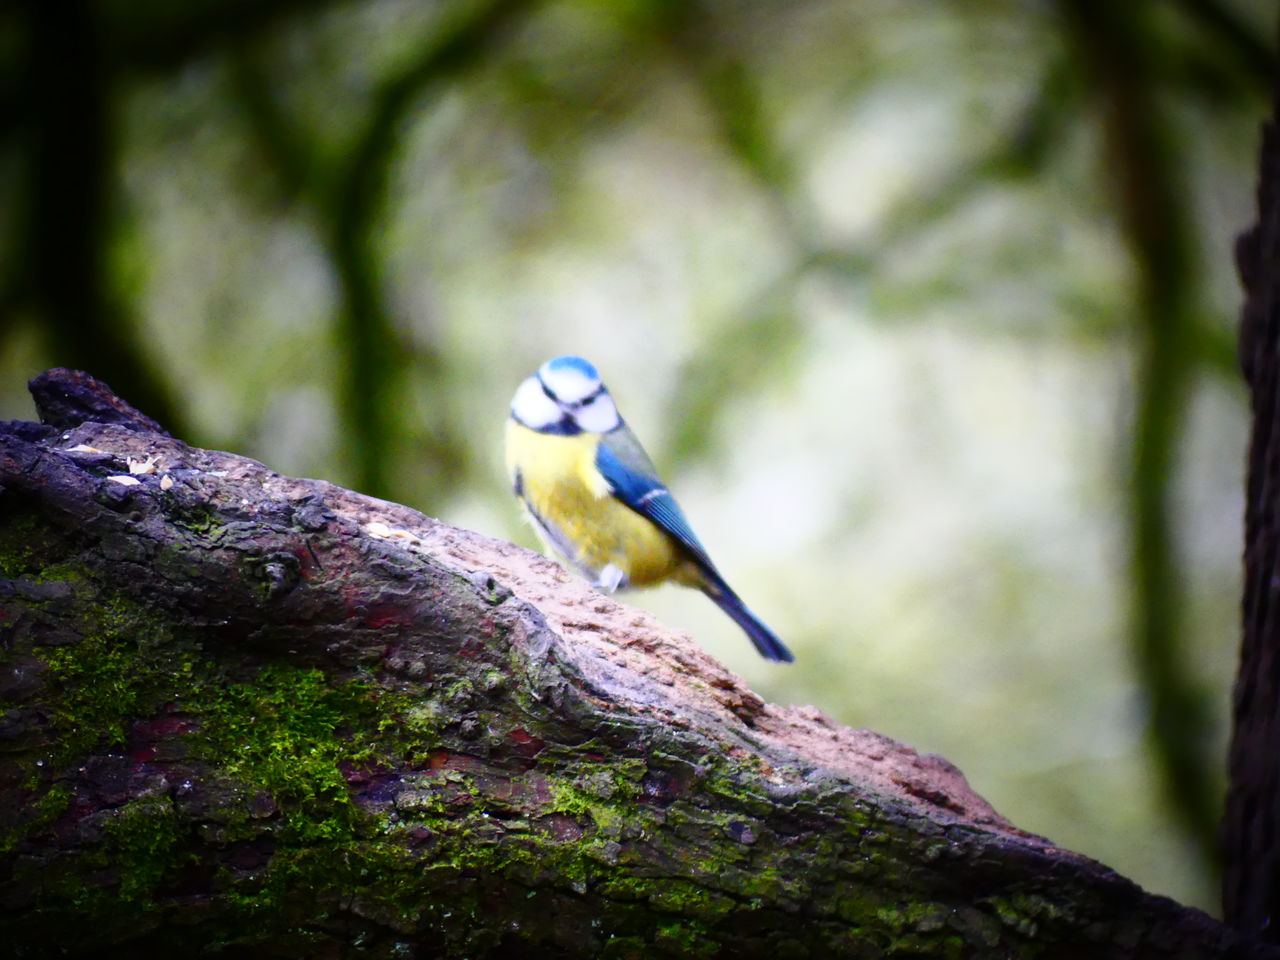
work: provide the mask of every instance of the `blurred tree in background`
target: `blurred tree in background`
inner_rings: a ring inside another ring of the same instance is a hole
[[[754,663],[737,633],[696,596],[636,597],[692,632],[774,699],[803,702],[950,757],[1010,819],[1105,861],[1153,889],[1217,910],[1213,838],[1221,801],[1226,708],[1238,634],[1240,521],[1246,412],[1234,358],[1233,235],[1250,222],[1257,131],[1276,63],[1273,0],[834,2],[416,0],[22,3],[0,8],[0,416],[28,417],[25,378],[53,364],[84,368],[188,441],[246,452],[285,472],[322,476],[500,536],[521,537],[496,452],[510,391],[542,359],[571,350],[594,359],[733,582],[797,650],[802,663],[785,672]]]

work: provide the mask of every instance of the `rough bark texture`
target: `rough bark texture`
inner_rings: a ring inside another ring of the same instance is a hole
[[[1224,818],[1224,917],[1238,929],[1271,941],[1280,940],[1280,882],[1280,596],[1275,590],[1280,578],[1280,274],[1280,91],[1276,89],[1276,113],[1264,131],[1258,190],[1258,222],[1238,243],[1237,262],[1246,295],[1240,334],[1240,361],[1251,391],[1253,419],[1247,486],[1242,650],[1235,690],[1233,738],[1230,755],[1230,784]]]
[[[950,765],[873,733],[839,727],[812,709],[769,706],[692,643],[526,551],[321,482],[287,478],[243,457],[192,448],[167,436],[84,376],[56,370],[32,382],[46,424],[0,423],[0,637],[3,641],[0,814],[4,845],[0,937],[12,954],[358,956],[772,957],[1277,957],[1197,911],[1149,895],[1104,867],[1016,829],[992,810]]]

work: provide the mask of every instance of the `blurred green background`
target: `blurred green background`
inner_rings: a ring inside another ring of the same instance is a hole
[[[630,597],[688,632],[773,701],[805,703],[949,758],[1015,824],[1104,861],[1152,890],[1217,911],[1214,848],[1238,629],[1243,469],[1249,406],[1235,366],[1233,236],[1252,221],[1257,141],[1275,67],[1275,0],[790,0],[550,0],[546,2],[27,0],[0,7],[0,418],[31,418],[25,379],[54,364],[85,368],[186,439],[406,503],[453,523],[532,545],[501,475],[501,426],[516,383],[550,355],[578,352],[596,363],[731,582],[799,654],[794,668],[768,666],[705,597],[671,588]]]

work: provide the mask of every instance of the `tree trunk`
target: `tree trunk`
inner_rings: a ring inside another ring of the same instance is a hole
[[[1280,940],[1280,924],[1271,923],[1280,908],[1280,721],[1280,599],[1275,588],[1280,581],[1280,373],[1280,128],[1280,90],[1277,86],[1275,115],[1263,134],[1258,192],[1258,222],[1238,243],[1237,261],[1246,296],[1240,335],[1240,360],[1251,392],[1253,419],[1247,486],[1242,650],[1234,700],[1234,726],[1230,757],[1230,783],[1224,817],[1224,917],[1237,929],[1273,942]]]
[[[176,442],[85,375],[53,370],[32,383],[45,424],[0,423],[0,637],[3,641],[0,809],[5,839],[0,914],[11,954],[359,956],[770,957],[1278,957],[1279,953],[1009,824],[971,791],[954,767],[873,733],[840,727],[811,709],[769,706],[696,646],[526,551],[318,481],[283,478],[257,462]]]

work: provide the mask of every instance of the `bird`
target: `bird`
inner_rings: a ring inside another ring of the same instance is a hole
[[[505,438],[507,468],[513,491],[547,551],[605,592],[672,582],[700,589],[740,626],[765,660],[793,663],[795,657],[775,633],[750,611],[717,570],[674,497],[659,477],[650,458],[623,418],[594,366],[580,356],[567,355],[549,359],[519,385],[512,400]]]

